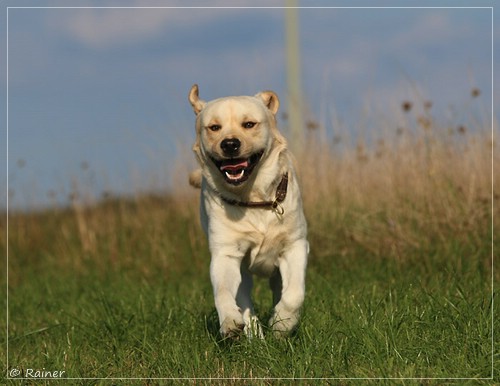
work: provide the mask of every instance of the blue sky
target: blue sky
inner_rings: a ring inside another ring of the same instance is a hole
[[[0,170],[0,186],[9,186],[11,207],[31,207],[55,201],[63,204],[74,187],[96,198],[105,190],[117,193],[132,193],[139,190],[162,189],[187,182],[182,176],[182,164],[194,161],[190,148],[194,135],[194,116],[187,101],[187,94],[193,82],[199,84],[202,98],[209,99],[227,95],[253,94],[270,88],[280,95],[284,111],[287,103],[284,9],[200,8],[127,9],[9,8],[8,12],[8,167]],[[396,111],[402,100],[415,97],[416,92],[433,101],[433,110],[440,119],[446,120],[452,106],[458,111],[468,104],[471,87],[481,88],[484,110],[491,111],[491,9],[324,8],[299,10],[299,25],[303,92],[308,117],[317,120],[331,132],[336,129],[332,123],[340,121],[350,130],[370,121],[368,110],[389,116]],[[154,2],[144,1],[100,2],[21,1],[2,2],[2,20],[7,21],[7,7],[30,6],[173,6],[196,4],[177,1]],[[380,2],[380,5],[412,6],[494,6],[494,2],[469,1],[435,2]],[[249,0],[239,2],[213,1],[208,4],[219,6],[231,5],[254,6],[261,3]],[[342,2],[301,1],[298,6],[346,5]],[[3,60],[0,70],[0,84],[7,89],[6,64]],[[6,28],[1,28],[0,39],[3,52],[7,52]],[[5,116],[7,102],[5,92],[0,98],[0,114]],[[285,1],[263,2],[281,8]],[[7,192],[5,188],[0,194],[5,207]],[[497,42],[499,33],[496,27],[493,33]],[[286,122],[280,121],[281,125],[286,133]]]

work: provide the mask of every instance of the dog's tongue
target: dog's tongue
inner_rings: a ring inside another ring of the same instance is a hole
[[[223,171],[227,170],[232,171],[243,169],[248,167],[248,160],[229,160],[224,162],[224,164],[219,168]]]

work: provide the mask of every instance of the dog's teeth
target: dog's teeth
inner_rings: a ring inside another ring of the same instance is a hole
[[[242,178],[245,172],[244,168],[241,172],[236,175],[233,175],[229,173],[226,171],[225,173],[228,179],[233,180],[238,180]]]

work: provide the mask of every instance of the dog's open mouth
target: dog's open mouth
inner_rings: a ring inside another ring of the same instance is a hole
[[[233,158],[218,160],[211,157],[212,160],[223,176],[228,183],[234,185],[238,185],[247,180],[250,176],[254,168],[259,161],[263,154],[263,151],[260,151],[247,158]]]

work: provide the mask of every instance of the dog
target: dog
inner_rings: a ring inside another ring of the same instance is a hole
[[[201,168],[190,175],[190,181],[192,185],[201,187],[200,208],[201,224],[207,236],[211,255],[210,275],[222,337],[238,337],[243,333],[250,337],[254,336],[263,337],[262,328],[254,312],[251,297],[253,283],[252,274],[269,278],[273,299],[273,311],[268,325],[276,336],[287,336],[297,327],[305,294],[305,278],[309,246],[307,239],[307,226],[293,160],[285,139],[278,130],[276,120],[279,103],[278,95],[271,91],[264,91],[252,96],[225,97],[206,102],[200,99],[198,86],[194,84],[190,90],[189,101],[196,115],[196,139],[192,149]]]

